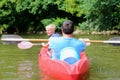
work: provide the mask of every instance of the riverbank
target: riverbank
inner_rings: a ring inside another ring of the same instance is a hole
[[[89,32],[91,31],[85,31],[76,29],[78,30],[74,31],[74,34],[78,35],[79,34],[85,34],[98,35],[120,35],[120,32],[116,30],[106,31],[96,32],[98,31],[93,31]]]

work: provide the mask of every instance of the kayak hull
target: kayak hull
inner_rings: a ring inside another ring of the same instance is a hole
[[[88,58],[85,53],[86,52],[82,52],[81,55],[81,59],[75,63],[71,65],[63,61],[57,60],[53,60],[48,56],[47,52],[47,48],[43,47],[40,51],[39,56],[38,54],[39,68],[41,73],[46,75],[54,79],[55,80],[86,80],[89,76],[90,66],[90,62]]]

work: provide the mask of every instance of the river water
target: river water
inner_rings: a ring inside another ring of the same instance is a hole
[[[38,54],[40,47],[35,48],[35,47],[30,49],[24,50],[19,49],[17,46],[18,45],[6,45],[0,44],[0,80],[40,80],[40,76],[38,66]]]
[[[0,43],[0,80],[44,80],[43,74],[42,76],[41,74],[38,65],[38,56],[41,46],[33,46],[32,48],[23,50],[24,49],[19,49],[16,44],[14,45],[3,45],[1,41]],[[119,79],[120,69],[118,66],[120,61],[119,59],[120,51],[120,47],[114,47],[107,45],[100,44],[94,45],[94,43],[88,47],[87,52],[87,53],[89,57],[91,61],[92,59],[91,65],[92,63],[91,72],[91,79],[89,80],[113,80],[114,78]],[[102,38],[100,36],[91,36],[93,37],[87,36],[88,37],[92,38],[90,39],[94,39],[98,40]],[[103,52],[105,56],[102,57],[104,61],[105,58],[106,63],[107,64],[102,64],[105,63],[105,62],[100,62],[102,61],[98,58],[102,58],[99,56],[103,55]],[[110,69],[107,67],[108,65],[112,65]],[[108,39],[109,38],[104,36],[103,38],[106,39]],[[108,54],[113,54],[113,56],[111,55],[109,56]],[[116,64],[114,65],[112,64],[116,62]],[[113,73],[114,71],[115,75],[110,73]],[[104,53],[105,51],[106,53],[106,54]],[[108,49],[111,48],[110,50]],[[107,63],[108,61],[109,63]],[[107,77],[108,75],[108,79]],[[110,59],[110,62],[109,61]],[[98,62],[100,63],[97,63]],[[115,68],[112,68],[113,67]]]

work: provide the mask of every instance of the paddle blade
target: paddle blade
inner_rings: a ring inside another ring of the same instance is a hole
[[[120,46],[120,37],[114,37],[108,40],[109,41],[115,41],[117,43],[108,43],[111,45],[116,46]]]
[[[18,48],[23,49],[28,49],[32,47],[34,45],[30,42],[26,42],[24,41],[19,43],[18,44]]]
[[[22,37],[18,35],[10,34],[5,34],[1,36],[2,43],[5,44],[16,44],[22,42],[20,41],[6,41],[3,39],[22,39]]]

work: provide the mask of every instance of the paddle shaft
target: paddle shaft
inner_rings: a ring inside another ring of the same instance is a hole
[[[48,42],[48,39],[13,39],[8,38],[4,39],[0,39],[3,41],[24,41],[37,42]]]
[[[48,39],[10,39],[11,38],[1,39],[2,41],[30,41],[30,42],[48,42]],[[119,45],[120,41],[107,41],[107,40],[106,41],[102,41],[102,40],[90,40],[90,41],[85,41],[85,42],[91,42],[91,43],[118,43]],[[83,41],[84,41],[84,40]]]
[[[97,43],[116,43],[120,44],[120,41],[109,41],[105,40],[107,41],[97,40],[90,40],[90,42]]]

